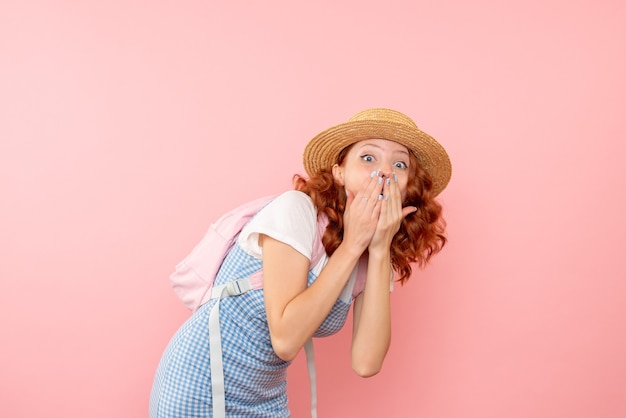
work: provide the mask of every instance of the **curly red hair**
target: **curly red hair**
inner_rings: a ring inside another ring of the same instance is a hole
[[[442,215],[442,207],[433,194],[432,189],[432,181],[428,174],[422,169],[414,155],[410,153],[410,170],[406,196],[403,206],[415,206],[418,210],[410,214],[404,219],[392,242],[391,249],[391,259],[392,267],[399,275],[398,281],[403,284],[410,278],[412,271],[411,263],[414,263],[423,268],[446,244],[448,238],[444,235],[446,223]],[[294,178],[294,189],[304,192],[311,197],[319,213],[324,213],[330,221],[322,238],[322,242],[329,256],[333,254],[343,240],[343,215],[347,199],[344,189],[336,183],[329,167],[308,179],[296,174]],[[342,163],[350,147],[341,152],[338,158],[338,164]]]

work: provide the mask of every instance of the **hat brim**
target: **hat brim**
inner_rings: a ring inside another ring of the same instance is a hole
[[[414,153],[420,165],[429,175],[433,182],[433,191],[436,196],[447,186],[451,177],[451,163],[447,152],[433,137],[417,128],[389,121],[377,120],[357,120],[346,122],[327,129],[314,137],[306,146],[303,155],[303,166],[309,176],[313,176],[325,168],[330,168],[335,164],[340,153],[343,149],[357,142],[368,139],[386,139],[402,144]]]

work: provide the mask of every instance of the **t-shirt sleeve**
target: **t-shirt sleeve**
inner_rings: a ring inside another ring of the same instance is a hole
[[[244,251],[258,259],[262,258],[262,249],[258,244],[259,234],[267,235],[292,247],[310,260],[317,227],[317,212],[311,198],[303,192],[293,190],[281,194],[260,210],[244,228],[238,238],[238,243]]]

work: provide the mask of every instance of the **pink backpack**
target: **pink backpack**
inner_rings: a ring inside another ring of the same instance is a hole
[[[190,254],[177,265],[175,271],[170,277],[170,283],[178,297],[191,311],[195,311],[203,304],[211,299],[213,283],[224,259],[236,241],[239,234],[248,221],[262,208],[277,196],[266,196],[246,203],[231,210],[212,223],[203,238],[195,247]],[[322,235],[327,223],[319,221],[311,259],[311,265],[315,265],[321,258],[325,251],[320,239],[316,238]],[[262,289],[262,271],[249,277],[253,289]]]

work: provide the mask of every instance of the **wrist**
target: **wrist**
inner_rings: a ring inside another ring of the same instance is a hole
[[[364,251],[360,249],[356,246],[347,244],[344,240],[337,248],[333,254],[347,259],[347,261],[356,261],[360,258]]]
[[[387,245],[382,247],[374,247],[368,248],[368,254],[371,261],[389,262],[391,257],[390,253],[390,249]]]

